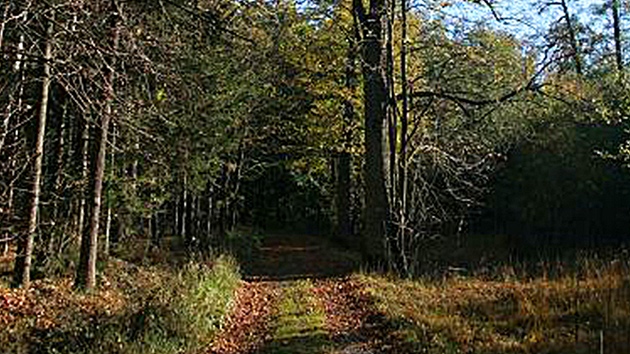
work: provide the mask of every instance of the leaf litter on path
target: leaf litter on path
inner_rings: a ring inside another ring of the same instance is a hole
[[[358,277],[351,275],[353,255],[348,254],[340,259],[336,256],[345,252],[331,246],[328,242],[312,237],[289,237],[285,236],[270,238],[252,264],[244,265],[255,272],[245,275],[251,282],[244,282],[237,294],[235,304],[223,329],[214,340],[208,353],[243,354],[259,353],[264,354],[309,354],[313,353],[338,354],[365,354],[406,353],[410,352],[395,338],[393,327],[377,309],[367,288]]]
[[[214,339],[207,353],[212,354],[223,354],[252,353],[265,342],[269,340],[271,319],[274,315],[280,291],[275,282],[244,282],[237,291],[235,303],[229,315],[223,328]]]

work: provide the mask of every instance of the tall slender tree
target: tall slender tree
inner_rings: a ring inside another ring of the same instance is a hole
[[[407,45],[408,37],[407,33],[408,29],[407,16],[407,0],[401,0],[401,26],[400,63],[402,110],[400,120],[401,125],[400,130],[400,150],[398,180],[398,196],[399,216],[398,218],[399,226],[397,231],[401,262],[403,267],[402,272],[408,272],[408,261],[406,256],[407,218],[407,199],[408,167],[408,156],[407,152],[408,148],[409,112],[409,84],[407,74]]]
[[[572,56],[574,61],[575,67],[575,71],[578,76],[582,76],[583,72],[583,68],[581,48],[580,47],[574,22],[568,7],[567,0],[561,0],[559,4],[561,5],[562,10],[563,14],[563,18],[567,27],[569,43],[571,46],[572,52]]]
[[[623,71],[624,64],[623,63],[623,55],[621,33],[621,26],[619,10],[620,10],[620,5],[619,0],[611,0],[611,6],[613,25],[614,37],[616,66],[618,71]]]
[[[25,235],[19,239],[14,272],[14,286],[27,288],[30,284],[30,276],[35,235],[38,228],[38,220],[40,204],[42,173],[42,168],[44,153],[44,141],[46,134],[46,119],[47,121],[50,87],[52,76],[51,71],[53,32],[54,28],[54,13],[50,12],[50,18],[47,19],[47,27],[46,34],[43,41],[43,69],[40,102],[37,124],[35,144],[35,156],[32,169],[33,179],[31,190],[31,198],[28,219],[28,226]]]
[[[80,288],[91,289],[96,285],[96,266],[100,220],[100,215],[102,200],[103,181],[105,172],[108,134],[109,127],[112,117],[112,106],[114,99],[115,57],[120,36],[120,10],[119,5],[116,0],[111,0],[110,25],[110,45],[112,49],[111,59],[106,64],[106,71],[104,87],[104,96],[105,106],[104,111],[101,115],[99,139],[97,147],[97,153],[94,170],[92,178],[92,186],[91,190],[92,196],[90,213],[89,226],[83,234],[81,245],[80,261],[75,282],[76,286]]]

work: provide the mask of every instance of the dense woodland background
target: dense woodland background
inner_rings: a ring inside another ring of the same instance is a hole
[[[628,153],[627,114],[630,101],[625,63],[627,5],[623,0],[604,0],[587,5],[571,1],[508,4],[498,1],[466,2],[477,21],[463,22],[448,11],[464,2],[328,1],[97,1],[3,1],[0,26],[0,232],[4,253],[17,246],[14,285],[27,286],[31,278],[75,268],[77,286],[94,287],[97,260],[132,249],[163,247],[191,254],[217,253],[249,245],[268,229],[323,234],[361,252],[369,263],[417,276],[441,259],[465,264],[483,253],[492,258],[551,255],[560,250],[615,246],[627,242],[630,228],[630,173],[627,169]],[[520,33],[527,25],[503,14],[514,9],[534,15],[546,28],[530,35]]]
[[[628,45],[630,3],[625,0],[304,0],[0,0],[0,353],[215,353],[219,354],[338,353],[630,353],[630,151]]]

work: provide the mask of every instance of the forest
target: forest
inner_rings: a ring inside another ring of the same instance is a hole
[[[0,1],[0,353],[330,353],[630,353],[630,77],[629,63],[630,2],[621,0],[4,0]]]

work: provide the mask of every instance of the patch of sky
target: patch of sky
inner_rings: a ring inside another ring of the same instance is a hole
[[[434,16],[444,20],[450,32],[455,33],[468,30],[476,26],[484,25],[494,29],[510,33],[524,42],[539,42],[541,37],[545,35],[550,27],[555,23],[562,20],[563,16],[560,0],[543,1],[539,0],[510,0],[468,1],[457,0],[437,2],[437,6],[425,7],[432,10]],[[594,32],[600,32],[609,26],[609,15],[606,10],[601,11],[611,0],[566,0],[570,14],[576,16],[580,23],[589,26]],[[627,4],[627,0],[620,0]]]

